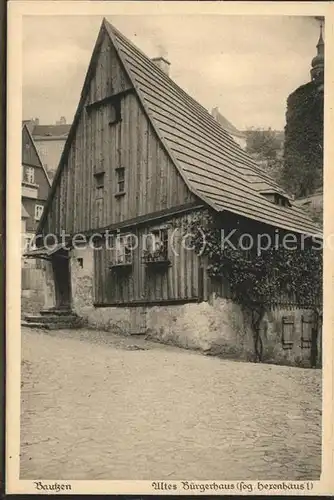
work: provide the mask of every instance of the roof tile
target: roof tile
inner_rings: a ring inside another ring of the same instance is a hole
[[[310,218],[306,211],[293,205],[289,207],[278,206],[268,200],[258,192],[269,188],[284,194],[284,192],[271,177],[263,172],[254,161],[230,136],[209,112],[185,92],[169,77],[117,30],[105,21],[106,28],[140,97],[148,115],[180,172],[185,177],[194,193],[200,197],[218,211],[226,210],[274,226],[302,233],[319,234],[319,229]]]

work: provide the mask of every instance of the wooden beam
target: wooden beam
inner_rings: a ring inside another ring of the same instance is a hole
[[[165,220],[171,217],[193,211],[205,208],[205,205],[194,202],[186,204],[152,213],[141,216],[121,222],[110,225],[106,227],[99,228],[86,231],[79,231],[71,235],[67,234],[66,241],[70,241],[71,237],[75,236],[75,234],[81,234],[88,237],[95,234],[102,234],[115,232],[118,230],[128,230],[132,228],[138,227],[152,223],[156,223],[159,221]],[[61,237],[61,235],[55,235],[57,238]]]
[[[134,88],[131,88],[126,90],[110,96],[108,96],[100,100],[91,103],[87,105],[86,104],[86,108],[87,112],[91,112],[92,110],[103,106],[109,103],[116,102],[120,99],[133,92],[134,92]]]
[[[204,208],[204,205],[197,202],[192,202],[180,206],[162,210],[141,216],[118,223],[112,225],[108,227],[104,228],[104,231],[108,230],[111,231],[116,231],[119,229],[128,229],[132,227],[137,227],[141,225],[146,225],[153,222],[157,222],[159,220],[164,220],[170,217],[183,214],[192,211]]]
[[[95,303],[93,304],[95,308],[110,307],[141,307],[145,306],[148,307],[152,307],[160,305],[162,306],[167,305],[180,305],[188,303],[197,303],[201,301],[198,297],[192,298],[173,299],[159,300],[150,300],[152,301],[139,300],[128,302],[121,302]]]

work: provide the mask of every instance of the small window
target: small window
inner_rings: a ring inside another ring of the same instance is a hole
[[[79,267],[83,268],[83,258],[77,258],[77,260]]]
[[[35,205],[35,220],[40,220],[43,210],[43,205]]]
[[[277,205],[286,207],[290,206],[290,202],[289,199],[282,195],[277,193],[270,192],[270,191],[260,193],[268,200]]]
[[[125,168],[118,168],[116,169],[117,183],[117,193],[124,193],[125,191]]]
[[[34,184],[35,180],[34,172],[34,168],[32,167],[26,167],[25,169],[24,180],[29,183],[32,184]]]
[[[104,173],[98,173],[94,175],[95,179],[95,183],[97,188],[104,187]]]
[[[113,259],[112,260],[113,265],[132,264],[133,252],[133,243],[130,235],[118,235],[113,237],[112,242]]]
[[[145,244],[144,253],[145,260],[150,261],[168,261],[168,231],[165,227],[161,229],[155,229],[149,232],[147,236]]]
[[[287,200],[283,197],[279,195],[275,195],[275,203],[280,206],[287,206]]]
[[[104,190],[104,173],[97,173],[99,174],[94,174],[96,190],[96,199],[98,199],[103,198]]]
[[[112,125],[119,122],[121,119],[121,110],[120,101],[116,101],[118,102],[114,102],[109,105],[109,125]]]

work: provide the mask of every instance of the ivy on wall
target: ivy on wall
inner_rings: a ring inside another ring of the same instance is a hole
[[[284,155],[284,162],[282,176],[282,180],[286,190],[297,197],[301,197],[306,196],[314,192],[314,190],[322,186],[323,178],[322,174],[323,164],[323,132],[324,110],[324,101],[323,92],[318,89],[317,85],[313,82],[309,82],[299,88],[289,96],[287,103]]]
[[[238,246],[222,245],[221,229],[217,227],[213,216],[208,214],[205,218],[203,215],[195,216],[192,221],[190,230],[192,235],[194,248],[203,256],[208,258],[208,274],[214,278],[224,278],[228,281],[231,292],[231,298],[250,314],[254,338],[254,348],[257,359],[261,361],[263,348],[260,336],[260,324],[266,311],[271,307],[279,305],[282,299],[300,307],[311,308],[318,314],[320,305],[322,301],[322,250],[314,247],[296,248],[295,250],[284,248],[280,245],[259,252],[256,247],[247,252]]]

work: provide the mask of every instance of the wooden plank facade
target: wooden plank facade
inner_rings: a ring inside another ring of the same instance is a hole
[[[108,37],[104,35],[96,67],[96,72],[91,82],[75,133],[68,152],[67,161],[63,168],[44,227],[44,233],[60,234],[62,230],[69,234],[98,229],[133,218],[195,201],[195,197],[189,190],[164,150],[125,73]],[[124,195],[117,192],[118,170],[124,168]],[[113,103],[120,103],[120,120],[112,124]],[[99,173],[104,178],[99,188],[97,184]],[[107,100],[113,95],[116,100]]]
[[[221,227],[238,227],[241,218],[245,221],[246,233],[249,229],[249,221],[260,230],[259,223],[273,231],[278,228],[299,233],[317,234],[318,230],[305,213],[292,205],[280,206],[269,200],[260,192],[266,184],[276,193],[278,187],[265,176],[260,175],[259,169],[219,125],[212,116],[174,83],[168,76],[104,20],[93,54],[81,95],[79,104],[40,225],[41,233],[61,236],[64,232],[71,237],[80,233],[131,232],[138,244],[132,249],[129,262],[129,248],[123,245],[122,262],[116,262],[113,250],[103,245],[101,249],[94,251],[94,305],[132,305],[206,300],[212,291],[224,297],[231,296],[227,284],[208,278],[206,262],[184,246],[182,239],[195,209],[205,207],[220,215]],[[143,261],[145,250],[143,242],[152,229],[161,228],[161,214],[165,215],[163,235],[165,239],[167,255],[160,263],[150,264]],[[185,206],[194,208],[185,211]]]
[[[187,214],[176,218],[172,218],[166,223],[150,225],[132,230],[130,234],[135,236],[135,243],[132,255],[132,264],[127,268],[118,267],[110,268],[114,261],[115,249],[104,245],[94,251],[95,271],[95,288],[94,293],[96,305],[104,305],[131,304],[178,301],[186,301],[198,300],[203,294],[200,277],[202,262],[195,252],[186,248],[188,244],[185,238],[191,215]],[[168,232],[168,260],[171,262],[162,268],[158,265],[145,263],[143,257],[146,243],[149,239],[151,232],[158,228],[162,228]]]

